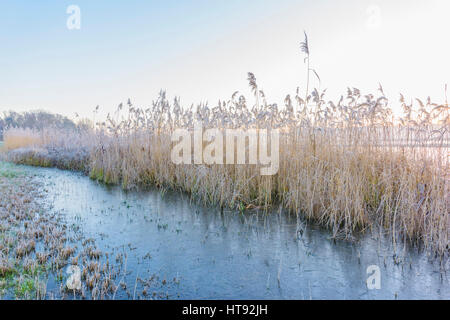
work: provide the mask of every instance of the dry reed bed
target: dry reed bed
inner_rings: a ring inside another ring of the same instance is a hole
[[[9,152],[9,159],[15,162],[42,165],[63,162],[65,168],[88,170],[91,178],[129,188],[154,185],[183,190],[208,204],[241,209],[268,206],[278,203],[293,213],[303,215],[331,229],[334,237],[349,237],[354,231],[381,225],[390,232],[395,243],[398,237],[424,245],[440,256],[449,255],[449,168],[448,155],[450,119],[448,103],[442,104],[418,100],[409,103],[401,96],[402,116],[394,116],[380,86],[379,96],[361,94],[357,88],[349,89],[337,104],[324,100],[324,92],[313,91],[306,101],[298,93],[291,98],[288,94],[283,108],[268,103],[251,74],[250,81],[257,102],[252,106],[236,92],[229,101],[219,102],[213,109],[205,105],[183,109],[177,98],[170,104],[163,91],[149,109],[137,108],[129,101],[90,132],[66,133],[50,131],[34,132],[11,129],[5,133],[5,147],[10,150],[24,145],[38,147],[40,151],[18,149]],[[177,128],[193,129],[194,121],[202,121],[204,128],[230,128],[280,128],[280,168],[275,176],[260,176],[258,165],[176,165],[171,162],[171,133]],[[76,157],[66,155],[80,150],[89,157]],[[57,150],[49,159],[41,156],[50,150]],[[29,138],[19,142],[21,134]]]

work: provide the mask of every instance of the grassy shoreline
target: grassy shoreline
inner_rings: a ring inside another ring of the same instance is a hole
[[[205,205],[215,206],[217,205],[241,211],[249,209],[269,209],[274,205],[283,205],[281,200],[278,195],[274,196],[269,205],[265,203],[255,205],[253,201],[247,202],[242,201],[230,204],[222,204],[213,199],[207,194],[199,194],[197,190],[187,189],[172,182],[162,181],[155,181],[154,177],[149,177],[138,183],[131,186],[119,178],[115,181],[113,175],[107,171],[107,168],[94,168],[90,158],[78,162],[68,161],[63,158],[49,158],[49,152],[43,152],[42,149],[24,148],[19,155],[3,155],[7,160],[20,165],[26,165],[40,167],[51,167],[66,170],[80,172],[92,179],[108,185],[120,185],[125,189],[144,189],[150,187],[156,187],[164,190],[168,189],[189,194],[194,200],[202,202]],[[405,235],[400,232],[396,234],[389,222],[383,221],[382,217],[374,217],[373,221],[367,220],[354,227],[350,232],[334,229],[328,224],[323,222],[323,218],[305,215],[307,219],[330,230],[332,237],[339,239],[353,239],[352,233],[364,232],[365,229],[382,226],[390,233],[394,243],[405,241]],[[406,240],[413,245],[423,245],[442,258],[446,258],[449,252],[448,245],[443,248],[435,247],[435,243],[424,243],[420,236],[414,237]],[[442,222],[443,229],[445,235],[446,222],[444,215]],[[293,210],[287,206],[288,211],[293,212]],[[53,150],[54,154],[57,154],[54,149]]]
[[[28,227],[32,224],[36,224],[36,216],[43,212],[44,208],[32,199],[42,196],[36,185],[27,173],[13,165],[0,162],[0,268],[0,297],[7,296],[21,299],[42,298],[46,293],[46,284],[45,280],[49,265],[43,260],[37,259],[32,257],[36,249],[37,240],[33,232]]]
[[[95,130],[80,132],[65,132],[52,130],[34,131],[14,128],[5,132],[6,159],[17,163],[82,171],[93,179],[109,184],[119,184],[126,189],[154,186],[184,191],[205,204],[244,210],[248,208],[266,208],[279,204],[289,212],[303,216],[330,229],[334,238],[351,238],[353,233],[376,226],[381,226],[392,233],[393,243],[405,239],[411,243],[422,244],[440,256],[449,256],[450,215],[448,144],[449,139],[448,106],[422,102],[417,106],[401,101],[405,116],[395,119],[385,96],[363,95],[355,88],[348,93],[337,105],[323,100],[323,95],[315,91],[306,103],[296,95],[294,104],[288,96],[282,109],[263,100],[251,107],[242,96],[236,97],[213,108],[203,105],[194,110],[181,108],[178,101],[169,102],[163,92],[151,108],[145,110],[128,103],[128,109],[123,115],[120,105],[114,117],[109,115],[106,122],[98,124]],[[260,165],[223,165],[217,164],[175,165],[171,160],[172,141],[171,135],[177,127],[191,130],[195,120],[201,120],[205,128],[280,129],[279,170],[275,176],[263,176],[259,174]]]

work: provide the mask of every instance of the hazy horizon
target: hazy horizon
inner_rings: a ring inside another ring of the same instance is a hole
[[[306,83],[306,68],[300,48],[304,30],[308,33],[311,52],[311,64],[321,77],[320,89],[327,89],[327,100],[337,100],[347,87],[356,87],[367,93],[375,93],[380,82],[391,102],[396,102],[400,92],[408,97],[431,98],[437,102],[444,102],[444,85],[448,83],[450,42],[444,35],[449,28],[445,20],[450,10],[450,4],[445,1],[342,1],[338,3],[331,1],[191,1],[178,2],[170,1],[130,1],[126,3],[92,2],[82,0],[74,2],[60,1],[43,1],[36,3],[3,2],[0,6],[0,35],[4,48],[0,54],[0,64],[3,76],[0,81],[0,111],[14,110],[18,112],[39,109],[74,117],[75,112],[84,117],[91,117],[95,106],[100,105],[100,115],[114,111],[118,104],[130,98],[138,106],[149,106],[160,90],[166,90],[169,97],[180,97],[183,107],[208,101],[211,105],[228,98],[236,90],[250,98],[246,72],[253,72],[268,101],[282,105],[285,95],[294,93],[297,86],[304,92]],[[81,11],[81,29],[69,30],[66,25],[69,16],[66,12],[68,5],[77,5]],[[319,87],[318,81],[312,77],[312,87]]]

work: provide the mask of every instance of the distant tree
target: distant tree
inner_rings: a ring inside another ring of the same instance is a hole
[[[3,133],[5,129],[13,127],[27,128],[41,130],[45,128],[72,129],[71,130],[79,129],[83,129],[77,126],[73,121],[66,117],[58,114],[54,114],[46,111],[40,110],[33,111],[20,113],[13,111],[7,111],[0,115],[0,140],[3,140]],[[82,127],[86,127],[83,123]]]

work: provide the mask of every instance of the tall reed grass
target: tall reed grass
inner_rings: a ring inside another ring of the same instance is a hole
[[[11,150],[25,147],[34,146],[38,146],[42,144],[42,140],[38,131],[26,128],[11,128],[5,132],[4,137],[4,143],[3,147],[6,150]]]
[[[381,86],[376,96],[371,94],[364,95],[356,88],[349,89],[337,103],[325,100],[325,93],[315,89],[304,100],[298,92],[293,96],[287,95],[283,107],[267,103],[264,93],[257,88],[255,75],[249,74],[249,80],[255,96],[255,104],[250,104],[244,96],[234,93],[230,100],[221,102],[216,106],[199,105],[195,108],[182,108],[178,99],[168,100],[163,91],[147,110],[134,106],[130,101],[125,105],[121,104],[104,122],[97,123],[95,130],[83,133],[40,132],[41,140],[35,140],[36,133],[12,129],[6,132],[5,144],[9,150],[13,147],[34,144],[59,150],[86,150],[88,156],[78,160],[93,179],[130,188],[154,185],[185,191],[207,204],[235,208],[268,207],[277,203],[293,213],[304,216],[329,228],[335,237],[349,237],[357,230],[380,226],[391,232],[393,241],[397,243],[401,239],[423,244],[437,254],[446,255],[449,249],[449,124],[449,103],[438,104],[418,99],[409,103],[401,96],[400,103],[404,115],[395,117]],[[193,129],[194,121],[201,121],[204,127],[224,130],[228,128],[280,128],[280,168],[275,176],[260,176],[258,165],[174,165],[170,157],[172,147],[171,134],[177,128]],[[13,161],[19,162],[24,156],[11,152]],[[64,152],[56,152],[55,157],[68,157]],[[14,138],[22,135],[30,137],[20,139]]]

